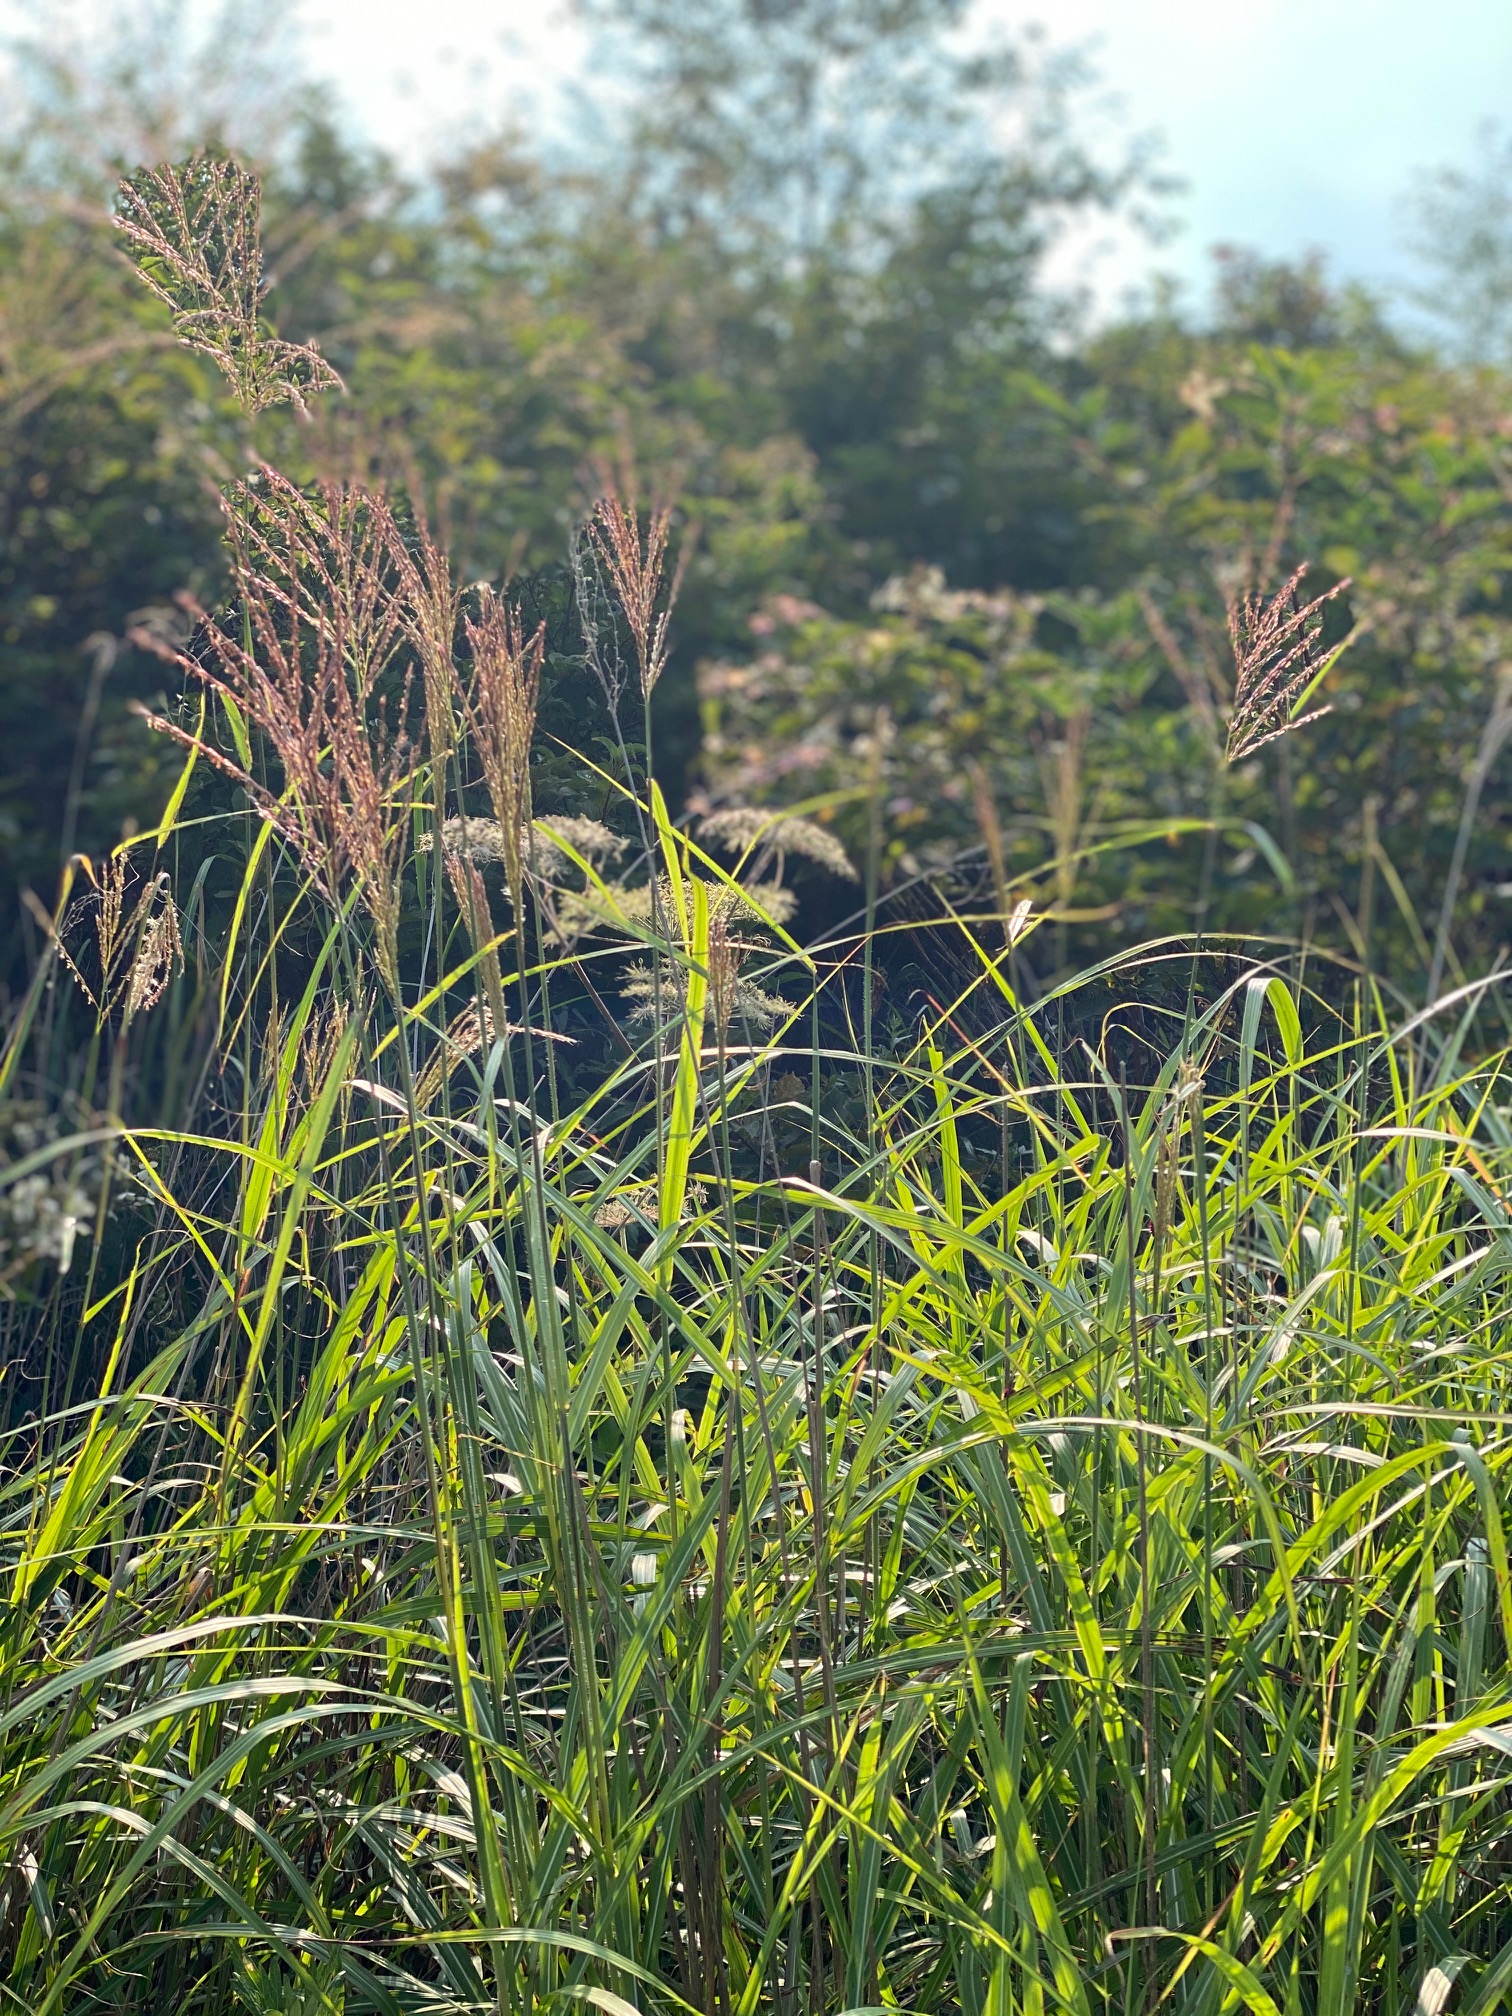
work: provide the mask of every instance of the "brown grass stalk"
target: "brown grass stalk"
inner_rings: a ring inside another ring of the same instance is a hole
[[[249,414],[287,400],[303,411],[306,393],[341,386],[339,376],[312,346],[282,342],[269,331],[259,314],[263,292],[259,179],[233,161],[200,154],[184,164],[142,169],[120,182],[116,222],[144,284],[170,307],[178,340],[214,359]]]
[[[1255,592],[1230,603],[1229,626],[1235,661],[1235,687],[1224,756],[1229,765],[1245,760],[1263,746],[1328,714],[1330,706],[1317,707],[1297,718],[1293,711],[1324,665],[1321,638],[1323,608],[1351,585],[1347,577],[1304,605],[1297,593],[1308,569],[1304,563],[1268,602]]]
[[[636,507],[615,488],[608,488],[600,498],[587,526],[587,539],[610,582],[634,644],[642,698],[647,703],[667,664],[670,618],[681,586],[686,552],[668,582],[666,568],[672,514],[671,505],[662,504],[651,509],[643,536]]]
[[[478,619],[466,618],[465,630],[473,661],[471,688],[454,675],[454,689],[472,737],[501,834],[500,842],[510,894],[518,916],[523,898],[524,853],[528,843],[531,814],[530,762],[545,645],[544,623],[527,639],[518,613],[487,588],[483,591]]]
[[[229,705],[268,743],[282,771],[281,788],[169,721],[148,714],[151,725],[192,746],[243,787],[258,812],[287,841],[317,884],[334,903],[353,885],[375,928],[377,965],[391,988],[398,988],[399,875],[414,781],[407,721],[413,666],[404,663],[405,622],[392,516],[383,502],[356,486],[324,485],[312,499],[272,471],[234,488],[225,507],[235,595],[228,611],[201,612],[188,649],[167,655]],[[133,636],[133,641],[161,651],[155,639]]]

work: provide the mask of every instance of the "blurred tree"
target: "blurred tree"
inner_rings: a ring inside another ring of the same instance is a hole
[[[888,255],[896,226],[926,194],[973,181],[986,169],[1033,162],[1032,187],[1039,202],[1052,190],[1045,153],[1061,152],[1083,178],[1090,164],[1066,136],[1065,99],[1079,72],[1064,60],[1033,65],[1027,48],[970,34],[971,0],[713,0],[692,15],[673,0],[579,0],[579,12],[599,29],[621,77],[628,63],[633,82],[623,163],[637,204],[669,236],[709,236],[765,274],[839,263],[865,269]]]
[[[1442,333],[1441,339],[1453,355],[1465,361],[1512,361],[1512,134],[1488,125],[1480,131],[1477,163],[1469,169],[1442,168],[1422,178],[1408,201],[1408,245],[1432,275],[1431,284],[1411,296]]]
[[[0,89],[6,112],[4,157],[10,179],[95,202],[109,199],[117,176],[131,164],[175,158],[205,145],[219,146],[262,162],[271,156],[316,94],[302,77],[294,32],[294,0],[223,0],[208,8],[189,0],[47,0],[46,6],[28,6],[31,31],[7,40]]]
[[[916,560],[933,561],[959,581],[1055,583],[1076,574],[1080,504],[1056,406],[1070,308],[1043,288],[1044,257],[1071,221],[1123,203],[1148,175],[1142,149],[1102,163],[1087,145],[1076,118],[1085,73],[1075,61],[976,33],[968,0],[719,0],[693,14],[667,0],[579,0],[635,82],[623,133],[616,132],[618,205],[679,279],[682,297],[717,299],[732,336],[722,347],[724,366],[751,387],[768,428],[792,430],[812,453],[850,563],[850,581],[831,573],[826,591],[862,598],[881,573]]]
[[[1349,300],[1331,285],[1321,253],[1313,252],[1298,261],[1271,260],[1243,246],[1223,244],[1214,249],[1214,326],[1217,334],[1240,341],[1296,349],[1327,348],[1349,339]]]
[[[173,593],[187,587],[207,592],[217,573],[214,488],[206,476],[230,449],[234,430],[215,410],[218,390],[126,288],[100,220],[64,206],[27,202],[13,190],[0,193],[0,712],[6,727],[0,754],[0,851],[10,915],[18,882],[32,884],[50,903],[62,848],[117,838],[123,822],[149,816],[160,752],[127,715],[126,703],[159,689],[162,667],[122,643],[129,622],[171,623]]]
[[[37,31],[10,48],[6,144],[0,152],[0,712],[6,732],[0,755],[0,907],[13,920],[18,886],[31,885],[50,903],[63,851],[76,844],[95,850],[155,811],[172,758],[128,713],[129,704],[161,689],[162,665],[124,642],[133,623],[162,630],[180,620],[172,598],[183,589],[208,595],[220,571],[216,484],[253,452],[214,374],[174,343],[167,319],[131,279],[115,245],[106,206],[123,167],[216,140],[275,147],[302,113],[278,5],[227,6],[208,21],[177,0],[106,10],[64,3],[37,17]]]

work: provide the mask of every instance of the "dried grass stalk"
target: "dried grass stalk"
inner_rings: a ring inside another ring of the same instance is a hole
[[[176,909],[166,892],[166,880],[164,876],[160,903],[154,905],[139,934],[135,953],[128,972],[123,1000],[123,1022],[128,1024],[136,1015],[150,1011],[163,998],[174,973],[183,965],[183,949]]]
[[[391,543],[402,586],[401,621],[420,662],[424,687],[426,720],[431,751],[438,775],[456,743],[454,654],[460,599],[453,581],[449,558],[433,539],[427,526],[422,520],[415,549],[412,553],[394,525]]]
[[[471,942],[478,957],[486,1002],[495,1027],[503,1030],[506,1020],[501,970],[495,945],[496,933],[483,874],[474,861],[448,848],[445,854],[446,869]]]
[[[664,670],[668,653],[670,620],[681,584],[682,563],[668,582],[666,565],[672,513],[669,504],[651,510],[643,538],[636,508],[612,487],[599,500],[587,526],[587,541],[610,583],[634,643],[642,697],[647,703]]]
[[[1294,719],[1292,710],[1322,669],[1322,609],[1351,585],[1347,577],[1305,605],[1297,593],[1308,568],[1303,564],[1268,603],[1256,593],[1233,601],[1229,608],[1229,626],[1235,661],[1235,689],[1225,751],[1229,765],[1246,759],[1263,746],[1326,715],[1332,708],[1324,705]]]
[[[87,859],[82,862],[94,892],[72,906],[62,922],[58,942],[60,958],[100,1018],[119,1010],[123,1029],[137,1016],[150,1011],[163,997],[175,973],[183,967],[183,949],[179,921],[166,873],[156,875],[140,886],[133,901],[127,901],[133,872],[124,856],[112,855],[97,872]],[[75,929],[91,917],[99,970],[95,983],[86,978],[68,942]]]
[[[451,1073],[468,1058],[493,1041],[498,1028],[489,1009],[473,1003],[461,1010],[448,1025],[439,1044],[415,1079],[414,1090],[417,1107],[424,1111],[434,1102]]]
[[[231,705],[270,745],[284,773],[281,792],[212,745],[198,743],[176,724],[148,714],[150,725],[194,747],[242,786],[259,812],[292,846],[315,881],[334,902],[354,882],[375,927],[379,968],[392,988],[398,987],[399,873],[414,782],[407,728],[411,670],[398,663],[405,632],[394,522],[384,502],[356,486],[326,485],[312,499],[272,471],[254,483],[235,486],[226,503],[235,597],[227,613],[203,613],[187,650],[171,654],[184,671]],[[378,691],[385,674],[392,675],[393,692]],[[162,649],[155,639],[132,637],[147,648]]]
[[[545,644],[544,623],[527,639],[517,612],[485,588],[477,621],[467,617],[465,627],[473,662],[471,689],[456,679],[455,690],[474,743],[500,830],[500,841],[511,899],[518,905],[523,887],[523,854],[531,813],[530,761]]]
[[[283,343],[267,328],[258,312],[263,294],[259,179],[233,161],[200,155],[182,164],[140,170],[120,182],[117,222],[144,283],[170,307],[179,341],[213,358],[250,414],[287,399],[303,410],[307,393],[340,386],[339,377],[313,346]]]

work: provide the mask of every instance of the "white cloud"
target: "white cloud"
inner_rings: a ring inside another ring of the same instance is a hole
[[[582,65],[584,35],[553,0],[427,0],[419,27],[415,0],[299,0],[296,9],[307,60],[315,73],[331,81],[360,127],[402,157],[415,159],[512,114],[524,122],[553,115],[561,83]]]

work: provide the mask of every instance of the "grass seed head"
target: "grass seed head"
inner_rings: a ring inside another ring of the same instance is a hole
[[[846,881],[858,881],[857,872],[837,837],[819,822],[798,816],[780,816],[757,807],[728,807],[706,814],[699,823],[700,836],[717,842],[729,851],[747,855],[759,847],[766,853],[805,859]]]
[[[119,1009],[123,1027],[158,1004],[184,960],[178,914],[165,872],[141,883],[125,855],[111,855],[97,871],[86,858],[82,864],[94,890],[72,905],[62,921],[58,943],[63,963],[101,1020]],[[98,972],[88,979],[79,962],[91,963],[84,945],[68,943],[85,920],[91,918]]]
[[[123,1022],[127,1024],[138,1014],[150,1011],[163,997],[175,972],[183,967],[183,950],[177,914],[165,874],[155,879],[142,906],[148,913],[137,936],[134,953],[128,970],[123,997]]]
[[[303,411],[307,393],[341,386],[340,378],[313,346],[285,343],[269,332],[259,312],[263,295],[259,178],[233,161],[200,154],[182,164],[141,169],[120,181],[116,222],[142,281],[170,308],[180,342],[214,359],[249,415],[286,400]]]
[[[511,898],[519,904],[531,807],[530,763],[545,646],[544,623],[527,638],[517,611],[502,601],[491,589],[484,589],[477,619],[466,618],[465,631],[472,658],[471,686],[456,679],[455,690],[473,740],[498,825],[500,842]]]
[[[670,505],[659,505],[650,512],[643,536],[636,508],[612,487],[600,499],[587,525],[587,539],[594,557],[609,582],[633,640],[642,697],[647,704],[666,666],[670,620],[681,582],[681,565],[668,582],[666,567],[672,513]]]
[[[407,609],[393,517],[383,499],[360,485],[324,484],[311,496],[274,471],[231,489],[225,507],[235,595],[228,609],[201,617],[187,648],[170,654],[185,672],[229,703],[272,750],[284,774],[281,789],[169,721],[148,714],[150,725],[191,746],[242,786],[260,814],[290,845],[316,884],[336,903],[344,886],[354,885],[374,927],[376,960],[390,990],[397,988],[400,871],[415,780],[407,730],[414,662],[406,662]]]
[[[1235,599],[1229,606],[1229,628],[1235,663],[1235,689],[1224,753],[1230,766],[1247,758],[1263,746],[1314,721],[1332,710],[1324,705],[1297,718],[1292,711],[1322,669],[1322,610],[1351,585],[1347,577],[1304,605],[1297,594],[1308,568],[1303,564],[1268,602],[1257,593]]]

